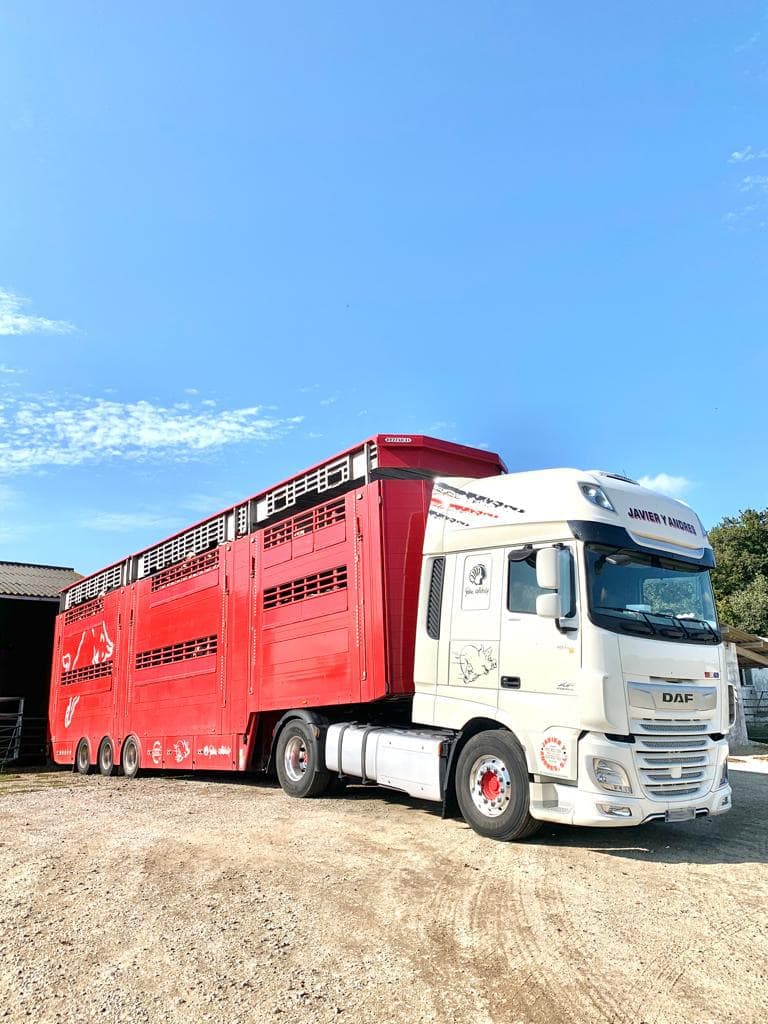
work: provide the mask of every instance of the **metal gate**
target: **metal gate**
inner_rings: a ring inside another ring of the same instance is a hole
[[[24,698],[7,698],[0,698],[0,770],[9,764],[28,763],[41,763],[45,758],[46,720],[41,717],[24,716]]]

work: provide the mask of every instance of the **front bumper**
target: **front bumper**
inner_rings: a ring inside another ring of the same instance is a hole
[[[663,799],[649,795],[641,783],[632,743],[616,742],[598,734],[586,734],[579,743],[578,784],[570,785],[542,776],[535,776],[531,786],[531,815],[536,819],[580,826],[608,827],[635,826],[651,821],[684,821],[698,817],[719,815],[731,809],[732,793],[730,785],[718,786],[728,754],[727,740],[710,741],[711,759],[709,777],[697,792]],[[632,792],[628,794],[604,791],[594,780],[590,767],[593,758],[604,758],[618,763],[623,767],[631,783]]]

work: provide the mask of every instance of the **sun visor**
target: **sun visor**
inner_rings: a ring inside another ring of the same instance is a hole
[[[613,505],[617,515],[617,525],[623,526],[631,538],[639,545],[685,554],[699,559],[710,546],[706,533],[696,513],[688,505],[640,487],[607,487],[604,478],[600,483]]]

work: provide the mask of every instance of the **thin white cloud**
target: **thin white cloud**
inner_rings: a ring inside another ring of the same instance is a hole
[[[0,523],[0,544],[15,544],[29,536],[32,531],[30,524],[12,524]]]
[[[738,192],[744,196],[744,200],[722,217],[723,223],[731,229],[754,227],[764,228],[768,223],[768,174],[750,174],[740,178],[736,186]],[[755,151],[749,146],[743,150],[734,152],[731,156],[730,162],[739,164],[761,159],[768,158],[768,150]]]
[[[24,312],[25,307],[31,304],[28,300],[0,287],[0,335],[11,336],[34,334],[69,334],[75,332],[75,326],[67,321],[55,320],[44,317],[29,314]]]
[[[747,192],[755,190],[768,191],[768,175],[750,175],[743,178],[739,184],[739,191],[743,192]]]
[[[182,521],[177,518],[153,512],[118,513],[101,511],[85,513],[80,517],[80,525],[90,529],[106,532],[131,532],[135,530],[144,529],[172,530],[183,525]]]
[[[729,158],[729,163],[746,163],[755,160],[759,160],[768,159],[768,149],[765,148],[756,152],[752,146],[746,146],[743,150],[739,150],[732,152]]]
[[[734,46],[734,52],[738,54],[751,49],[757,44],[761,37],[761,33],[757,31],[750,36],[745,42],[738,44]]]
[[[175,503],[176,507],[185,511],[202,516],[208,515],[240,499],[243,495],[225,492],[214,494],[210,494],[198,492],[179,499]]]
[[[752,217],[753,214],[758,214],[765,209],[764,204],[758,203],[748,204],[737,210],[730,211],[724,215],[723,222],[729,227],[734,228],[740,223]],[[759,220],[757,224],[761,227],[765,227],[765,220]]]
[[[638,481],[640,485],[649,489],[654,490],[675,498],[679,498],[692,487],[692,482],[687,478],[683,476],[675,476],[663,472],[652,476],[641,476]]]
[[[0,364],[0,374],[7,375],[20,375],[28,372],[27,370],[8,366],[5,364]]]
[[[18,503],[18,493],[8,485],[0,484],[0,544],[13,544],[25,538],[31,531],[31,524],[23,517],[9,515]]]
[[[335,404],[338,400],[336,396],[332,396],[325,399],[320,400],[320,406],[329,406]]]
[[[15,503],[17,499],[17,494],[12,488],[7,485],[0,484],[0,511],[7,509]]]
[[[250,442],[269,442],[283,436],[301,422],[302,417],[279,418],[265,415],[258,406],[217,411],[208,408],[186,409],[156,405],[146,401],[123,403],[101,398],[69,397],[64,403],[54,395],[18,398],[6,394],[0,406],[0,474],[11,475],[58,466],[70,466],[111,461],[139,461],[154,459],[172,463],[187,462],[223,447]]]

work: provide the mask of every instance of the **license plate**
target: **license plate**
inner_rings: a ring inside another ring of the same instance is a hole
[[[665,821],[670,822],[675,822],[686,821],[695,819],[695,808],[679,808],[665,811]]]

